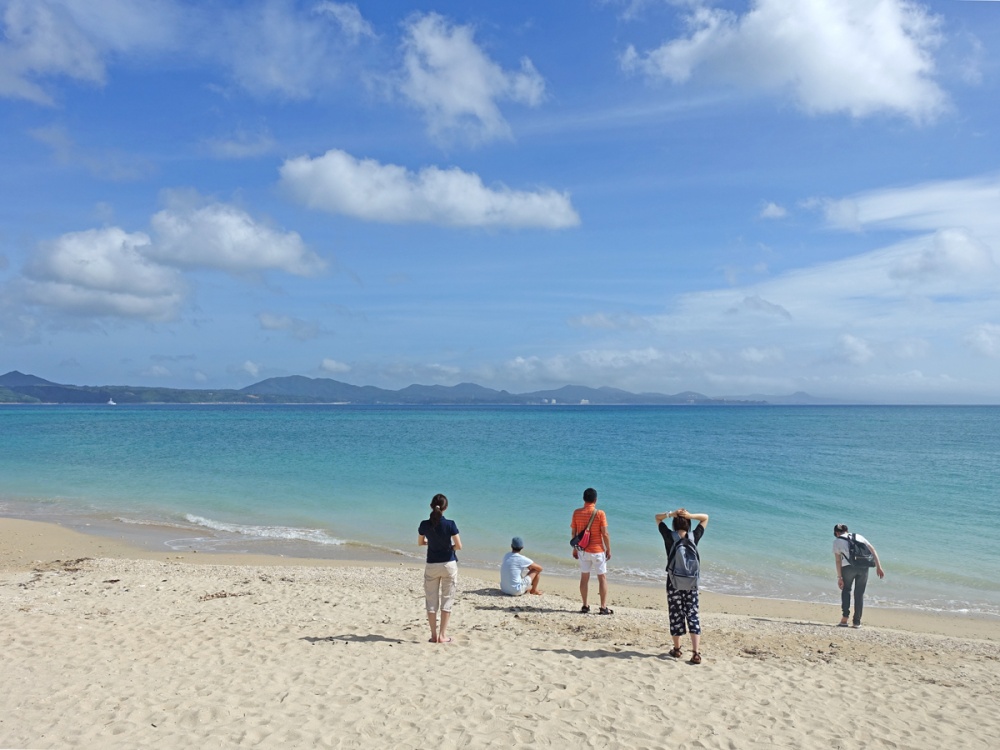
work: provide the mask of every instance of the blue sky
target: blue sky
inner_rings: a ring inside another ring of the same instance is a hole
[[[18,369],[60,382],[238,388],[271,376],[299,374],[388,387],[470,381],[520,392],[570,383],[669,393],[693,389],[713,396],[794,393],[894,403],[1000,403],[1000,2],[871,0],[439,2],[104,0],[0,0],[0,371]]]

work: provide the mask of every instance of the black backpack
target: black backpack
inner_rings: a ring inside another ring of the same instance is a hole
[[[852,533],[847,535],[848,549],[848,560],[850,565],[861,567],[875,567],[876,563],[870,547],[856,538],[856,534]]]

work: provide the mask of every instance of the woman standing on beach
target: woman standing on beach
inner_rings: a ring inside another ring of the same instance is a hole
[[[452,641],[446,634],[455,592],[458,572],[456,551],[461,550],[459,530],[455,522],[447,519],[443,515],[448,506],[446,495],[436,493],[430,504],[432,511],[430,517],[420,523],[418,530],[418,546],[428,546],[424,579],[426,607],[432,643],[448,643]],[[440,610],[440,629],[437,615]]]
[[[679,545],[687,545],[691,543],[696,547],[703,535],[709,519],[708,514],[691,514],[682,508],[672,512],[657,514],[655,518],[666,548],[668,573],[666,587],[668,602],[670,629],[674,647],[669,653],[674,658],[682,657],[681,639],[686,630],[690,632],[693,652],[690,664],[700,664],[702,660],[699,648],[701,630],[698,613],[699,605],[697,571],[692,585],[688,581],[688,587],[674,579],[674,575],[671,571],[671,564],[680,552]],[[664,522],[665,518],[672,518],[672,529],[668,528]],[[699,522],[692,532],[691,527],[691,519]],[[693,554],[697,557],[697,549]]]

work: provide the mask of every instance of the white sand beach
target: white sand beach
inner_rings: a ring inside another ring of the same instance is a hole
[[[670,659],[664,596],[656,589],[627,589],[610,582],[614,616],[579,615],[575,580],[543,578],[545,596],[514,599],[500,595],[492,572],[461,569],[460,594],[450,624],[451,644],[428,644],[420,564],[337,564],[277,558],[153,553],[47,524],[0,518],[0,627],[4,668],[0,672],[0,748],[433,747],[809,748],[994,748],[1000,731],[1000,621],[869,608],[863,630],[838,629],[836,607],[706,595],[703,601],[703,665]]]

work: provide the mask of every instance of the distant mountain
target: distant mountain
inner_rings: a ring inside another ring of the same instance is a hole
[[[414,404],[430,404],[439,403],[462,404],[502,404],[523,403],[520,398],[505,391],[499,391],[470,383],[462,383],[452,387],[436,385],[428,386],[414,384],[395,392],[390,391],[386,393],[393,393],[398,402]]]
[[[397,391],[383,389],[372,386],[356,386],[331,379],[321,378],[314,379],[302,376],[288,376],[268,379],[241,389],[241,393],[261,397],[279,397],[298,402],[314,402],[318,401],[366,404],[455,404],[522,403],[505,391],[498,391],[470,383],[463,383],[452,387],[436,385],[430,386],[412,385]]]
[[[691,390],[671,395],[657,393],[634,393],[611,387],[592,388],[578,385],[567,385],[560,388],[519,394],[488,388],[472,383],[462,383],[452,386],[414,384],[399,390],[391,390],[370,386],[358,386],[331,379],[294,376],[270,378],[238,390],[177,389],[133,386],[79,386],[56,383],[16,371],[0,376],[0,403],[82,403],[105,404],[112,400],[119,404],[155,403],[334,403],[367,404],[458,405],[520,404],[525,405],[724,405],[728,404],[755,405],[777,404],[799,405],[847,403],[814,397],[802,392],[786,396],[768,396],[759,394],[743,397],[713,398]]]
[[[313,379],[303,376],[288,376],[267,379],[242,389],[239,393],[257,396],[268,396],[289,398],[294,400],[305,399],[313,400],[318,399],[330,402],[357,402],[372,403],[377,401],[380,395],[392,392],[372,387],[361,387],[326,378]]]
[[[483,387],[473,383],[462,383],[455,386],[427,385],[411,385],[396,391],[381,389],[370,386],[360,387],[329,379],[316,379],[300,376],[288,376],[268,379],[242,389],[241,393],[259,396],[279,397],[298,402],[343,402],[367,404],[524,404],[651,405],[749,403],[745,401],[715,399],[695,392],[686,392],[672,396],[653,393],[636,394],[609,387],[593,388],[569,384],[558,389],[518,394]]]
[[[52,386],[56,384],[33,375],[27,375],[15,370],[0,376],[0,386],[6,387],[37,386]]]
[[[157,388],[125,386],[82,386],[59,384],[15,371],[0,376],[0,402],[37,403],[105,404],[112,399],[118,404],[135,403],[154,403],[253,402],[256,400],[232,390],[216,391]]]

